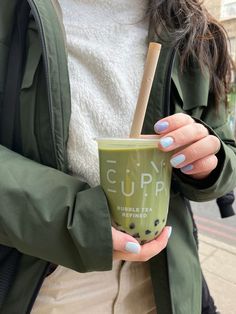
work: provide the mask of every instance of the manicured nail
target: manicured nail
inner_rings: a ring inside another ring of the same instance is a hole
[[[193,169],[193,165],[191,164],[188,165],[180,169],[181,171],[181,172],[185,173],[192,170]]]
[[[160,122],[162,121],[158,122],[154,125],[154,129],[156,133],[157,133],[161,132],[165,130],[169,127],[169,123],[166,121],[164,121]]]
[[[128,252],[136,254],[140,253],[141,248],[139,244],[132,242],[127,242],[125,246],[125,250]]]
[[[171,165],[174,167],[178,166],[180,164],[185,161],[186,158],[185,155],[181,154],[176,156],[170,160]]]
[[[168,230],[168,237],[169,239],[172,233],[172,227],[170,226]]]
[[[164,137],[166,138],[161,138],[160,141],[160,143],[163,148],[166,148],[173,144],[174,141],[172,137]]]

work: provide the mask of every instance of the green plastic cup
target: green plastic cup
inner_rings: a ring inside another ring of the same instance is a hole
[[[158,148],[158,142],[159,140],[157,136],[150,136],[150,137],[130,139],[132,138],[103,138],[97,139],[99,154],[100,176],[100,180],[108,201],[111,213],[112,221],[113,226],[117,229],[133,236],[142,244],[155,238],[160,234],[166,223],[168,213],[171,175],[172,169],[170,163],[170,153],[161,152]]]

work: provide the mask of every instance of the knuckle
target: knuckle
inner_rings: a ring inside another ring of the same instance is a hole
[[[187,122],[191,123],[195,123],[194,119],[190,116],[189,115],[185,115],[185,118]]]
[[[201,161],[200,162],[199,167],[200,165],[200,167],[204,172],[204,170],[208,170],[211,165],[209,158],[206,158]]]
[[[200,161],[199,162],[198,167],[202,169],[202,171],[212,170],[217,166],[218,160],[216,156],[214,155],[212,155],[205,158]]]
[[[191,118],[192,117],[184,113],[177,113],[176,116],[177,117],[184,121],[189,123],[193,123],[195,121]]]
[[[215,136],[213,135],[209,135],[208,137],[211,143],[212,147],[214,150],[215,151],[220,147],[220,143],[219,139]]]
[[[218,158],[214,155],[212,155],[211,159],[212,157],[212,165],[213,169],[216,168],[216,167],[218,163]]]
[[[185,114],[181,113],[176,113],[172,115],[176,118],[182,118],[180,117],[185,116]]]
[[[206,136],[208,135],[208,131],[205,127],[205,126],[200,123],[195,123],[195,128],[198,135],[202,135]]]
[[[185,142],[186,140],[186,132],[184,130],[180,129],[179,129],[177,133],[177,136],[175,136],[175,139],[177,143],[181,143],[180,144]]]

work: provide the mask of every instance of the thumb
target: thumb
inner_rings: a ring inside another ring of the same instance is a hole
[[[137,254],[140,253],[141,247],[137,240],[131,236],[123,232],[119,231],[112,227],[112,233],[113,245],[113,249],[117,251],[128,252]]]

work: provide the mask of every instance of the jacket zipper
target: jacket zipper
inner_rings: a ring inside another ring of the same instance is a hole
[[[55,138],[54,133],[54,129],[55,129],[53,120],[52,97],[49,76],[49,70],[47,60],[47,51],[44,34],[42,24],[41,18],[36,4],[35,4],[34,0],[27,0],[33,13],[33,15],[37,23],[41,41],[43,53],[43,58],[45,73],[47,88],[48,99],[49,105],[50,120],[51,130],[51,134],[53,143],[53,147],[54,157],[57,164],[56,151]],[[35,289],[34,290],[26,312],[28,314],[30,313],[41,286],[45,277],[50,266],[50,263],[48,262],[45,267],[44,270],[39,279]]]
[[[41,18],[36,4],[34,0],[27,0],[30,6],[33,13],[33,15],[37,23],[40,35],[41,43],[42,43],[43,57],[44,66],[46,79],[47,86],[47,90],[49,105],[50,121],[51,129],[51,133],[53,144],[54,157],[57,164],[57,159],[55,139],[54,132],[55,127],[54,126],[53,118],[52,99],[49,76],[49,69],[47,61],[48,59],[47,57],[48,55],[45,40],[42,24]]]

